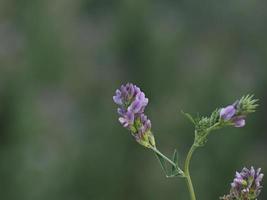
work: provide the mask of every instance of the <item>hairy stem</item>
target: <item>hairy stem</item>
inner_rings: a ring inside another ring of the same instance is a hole
[[[187,186],[190,194],[190,199],[192,200],[196,200],[195,194],[192,182],[190,175],[189,169],[190,165],[190,161],[193,153],[194,151],[197,147],[193,144],[190,149],[188,153],[185,161],[184,174],[187,182]]]

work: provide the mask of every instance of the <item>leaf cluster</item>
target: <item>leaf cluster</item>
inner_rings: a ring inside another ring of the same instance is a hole
[[[210,116],[206,116],[200,117],[199,115],[195,118],[193,118],[190,114],[182,112],[194,125],[195,127],[195,145],[198,146],[203,146],[207,141],[207,135],[208,135],[210,131],[220,128],[221,124],[222,124],[220,118],[219,113],[219,109],[215,109]]]
[[[258,100],[259,99],[254,99],[254,95],[247,95],[243,96],[240,100],[235,103],[236,104],[237,112],[238,115],[245,115],[255,112],[257,107],[260,105],[257,104]]]

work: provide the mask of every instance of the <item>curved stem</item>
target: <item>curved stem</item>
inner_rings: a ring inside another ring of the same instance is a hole
[[[195,194],[193,186],[191,179],[189,170],[190,162],[191,158],[193,153],[196,148],[197,147],[193,144],[190,149],[188,153],[185,161],[185,165],[184,174],[187,181],[187,185],[190,195],[191,200],[196,200]]]

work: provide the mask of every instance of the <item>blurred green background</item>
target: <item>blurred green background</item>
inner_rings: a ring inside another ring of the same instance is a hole
[[[117,120],[116,107],[112,100],[115,91],[122,83],[133,82],[143,89],[150,101],[146,111],[152,122],[153,130],[160,150],[170,156],[174,148],[178,149],[182,163],[193,139],[193,129],[190,123],[181,115],[180,110],[195,114],[199,112],[207,115],[217,107],[228,105],[244,94],[253,93],[259,98],[261,105],[256,113],[249,116],[246,127],[241,129],[229,128],[218,131],[210,136],[208,144],[195,153],[191,165],[191,171],[198,199],[203,200],[214,200],[228,192],[235,171],[247,166],[261,167],[267,173],[266,151],[267,147],[266,125],[267,121],[267,38],[266,13],[267,1],[236,0],[217,1],[207,0],[200,1],[150,0],[42,0],[1,0],[0,5],[0,199],[9,200],[137,200],[189,199],[184,179],[165,179],[154,155],[136,143],[127,131],[121,127]],[[259,199],[267,199],[267,189],[264,189]]]

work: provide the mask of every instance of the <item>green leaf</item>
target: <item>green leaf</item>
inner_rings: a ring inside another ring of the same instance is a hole
[[[155,154],[158,159],[162,169],[164,172],[166,176],[168,176],[167,167],[166,166],[166,162],[159,154],[155,153]]]
[[[188,120],[189,118],[189,121],[193,123],[195,126],[196,123],[194,119],[189,113],[184,113],[186,112],[182,111],[181,112]]]
[[[176,149],[175,149],[173,154],[173,158],[172,158],[174,163],[177,165],[178,168],[178,153]],[[172,174],[175,174],[173,173],[177,171],[177,170],[173,165],[172,168]]]

